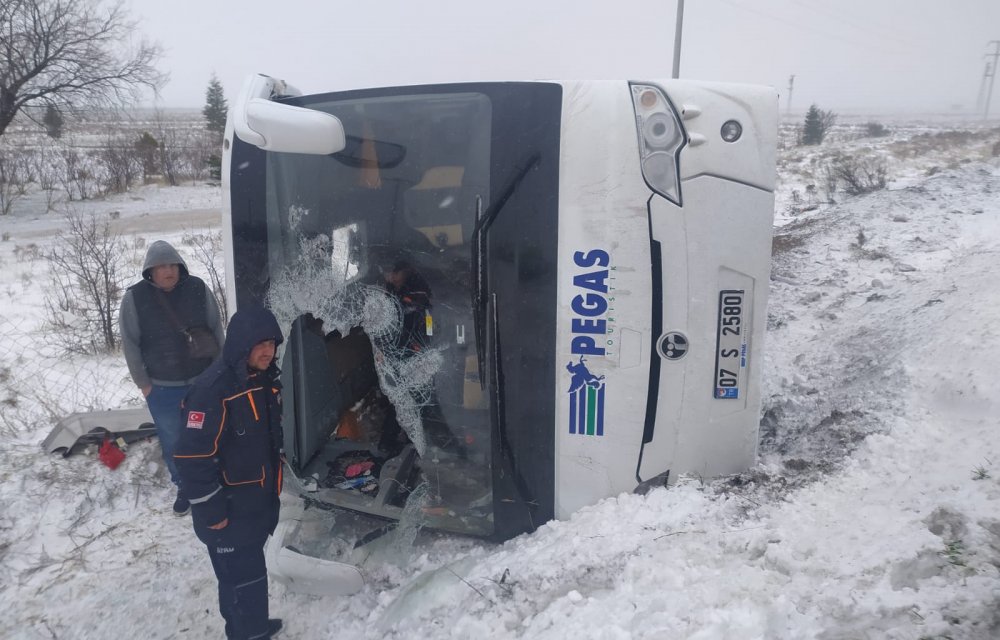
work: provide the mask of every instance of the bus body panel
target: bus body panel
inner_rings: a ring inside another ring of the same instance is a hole
[[[712,175],[753,186],[766,191],[773,191],[776,171],[777,125],[777,93],[771,88],[751,85],[691,82],[672,80],[660,84],[668,88],[668,95],[680,113],[690,141],[681,152],[679,167],[682,182],[700,175]],[[723,123],[734,119],[742,125],[743,135],[734,142],[726,142],[719,136]],[[698,113],[694,115],[690,107],[696,107]]]
[[[765,324],[773,200],[776,94],[770,89],[666,81],[658,83],[682,118],[687,140],[679,154],[682,207],[652,192],[642,179],[628,83],[566,84],[563,119],[560,225],[557,397],[557,412],[556,514],[563,518],[599,497],[634,490],[639,483],[661,475],[672,482],[683,472],[711,476],[745,470],[755,462],[759,404],[759,353]],[[725,291],[743,291],[740,321],[742,360],[737,386],[721,391],[736,397],[717,397],[716,383],[721,293]],[[686,339],[687,352],[677,359],[666,357],[660,341],[674,332]],[[744,129],[734,144],[721,140],[720,129],[727,120],[737,120]],[[606,338],[593,344],[579,341],[599,321]],[[598,274],[607,267],[607,292],[600,290]],[[653,327],[654,306],[660,305],[661,330]],[[607,311],[588,318],[579,312],[595,313],[607,300]],[[594,304],[572,306],[582,296]]]
[[[626,82],[593,82],[564,85],[560,186],[560,209],[556,393],[556,514],[563,518],[593,501],[596,496],[606,496],[634,488],[635,462],[639,457],[648,383],[648,363],[650,355],[650,266],[647,203],[651,193],[641,176],[629,87]],[[625,331],[630,343],[623,363],[620,337]],[[606,310],[591,317],[596,305],[606,305]]]
[[[766,321],[769,262],[761,247],[770,247],[773,193],[714,177],[703,176],[684,183],[685,207],[681,208],[660,198],[650,203],[654,237],[677,249],[664,251],[664,332],[680,332],[688,339],[687,355],[677,360],[664,359],[659,384],[657,424],[653,439],[645,445],[639,475],[644,480],[670,469],[672,481],[685,472],[707,477],[741,471],[753,465],[755,460],[760,398],[760,354]],[[746,365],[742,368],[737,398],[715,398],[715,374],[720,292],[741,289],[747,291],[741,331],[746,334]]]

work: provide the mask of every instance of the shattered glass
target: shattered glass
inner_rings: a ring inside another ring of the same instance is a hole
[[[335,245],[329,236],[321,234],[313,237],[299,236],[299,253],[296,261],[286,265],[272,280],[267,301],[278,320],[284,335],[290,335],[292,322],[308,313],[323,319],[325,327],[347,335],[353,327],[361,327],[371,340],[380,390],[396,408],[397,420],[421,456],[425,455],[426,443],[420,411],[431,403],[434,375],[442,365],[442,347],[425,347],[418,352],[396,345],[403,330],[403,310],[400,301],[384,288],[376,285],[349,283],[345,273],[335,271],[331,266],[331,256],[344,254],[349,248]],[[292,205],[287,213],[292,232],[298,232],[300,220],[309,215],[308,210]]]

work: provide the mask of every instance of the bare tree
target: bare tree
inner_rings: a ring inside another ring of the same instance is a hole
[[[25,184],[21,174],[16,154],[0,145],[0,216],[8,215],[11,211],[15,201],[24,195]]]
[[[3,0],[0,4],[0,136],[15,117],[28,106],[66,108],[87,105],[128,104],[136,101],[144,89],[159,89],[166,77],[153,67],[161,52],[159,46],[142,40],[134,48],[125,47],[136,28],[135,21],[130,20],[121,0],[104,7],[101,0]]]
[[[220,273],[217,265],[224,250],[221,230],[198,233],[192,231],[187,232],[181,241],[191,246],[198,262],[208,275],[211,291],[218,305],[224,326],[227,326],[229,317],[228,304],[224,273]]]
[[[60,235],[60,239],[46,255],[53,281],[52,286],[45,292],[49,327],[58,344],[69,352],[90,353],[113,351],[118,345],[118,310],[127,280],[132,253],[128,244],[112,229],[110,217],[99,222],[94,216],[71,212],[67,216],[67,227]]]
[[[154,112],[154,123],[159,141],[157,150],[158,156],[157,160],[163,176],[171,187],[179,184],[178,178],[179,158],[180,152],[177,148],[179,144],[176,129],[168,126],[162,109],[156,108]]]

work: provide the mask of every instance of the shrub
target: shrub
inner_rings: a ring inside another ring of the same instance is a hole
[[[851,196],[861,195],[884,189],[887,183],[887,169],[883,160],[872,158],[861,158],[854,156],[838,156],[831,164],[832,174],[838,182],[844,184],[843,191]]]
[[[112,228],[110,219],[106,218],[100,222],[94,217],[71,212],[67,216],[67,226],[46,256],[50,266],[52,285],[44,294],[48,314],[47,323],[58,345],[72,353],[94,353],[114,350],[118,344],[118,310],[127,280],[126,272],[130,264],[129,246]]]
[[[20,164],[16,160],[15,156],[16,152],[0,148],[0,217],[10,214],[15,201],[25,194],[26,182]]]
[[[872,121],[865,124],[865,135],[868,137],[883,137],[888,136],[890,132],[889,129],[880,123]]]
[[[136,180],[141,170],[141,165],[135,145],[122,134],[110,133],[107,137],[98,155],[99,160],[104,172],[104,193],[122,193],[127,191]]]
[[[39,259],[42,255],[41,250],[38,245],[34,243],[31,243],[27,245],[15,245],[13,252],[15,260],[20,263],[33,261]]]
[[[63,172],[58,176],[68,200],[85,200],[94,196],[96,192],[96,180],[90,168],[92,164],[92,158],[73,149],[68,147],[62,150]]]
[[[221,157],[217,154],[213,153],[208,156],[206,163],[209,173],[211,179],[215,181],[221,180]]]

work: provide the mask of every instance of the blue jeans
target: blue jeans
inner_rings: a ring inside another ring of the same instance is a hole
[[[161,447],[163,458],[173,483],[179,486],[180,481],[175,462],[174,455],[183,425],[183,420],[181,404],[190,386],[162,386],[154,384],[150,393],[146,399],[147,405],[154,422]]]

